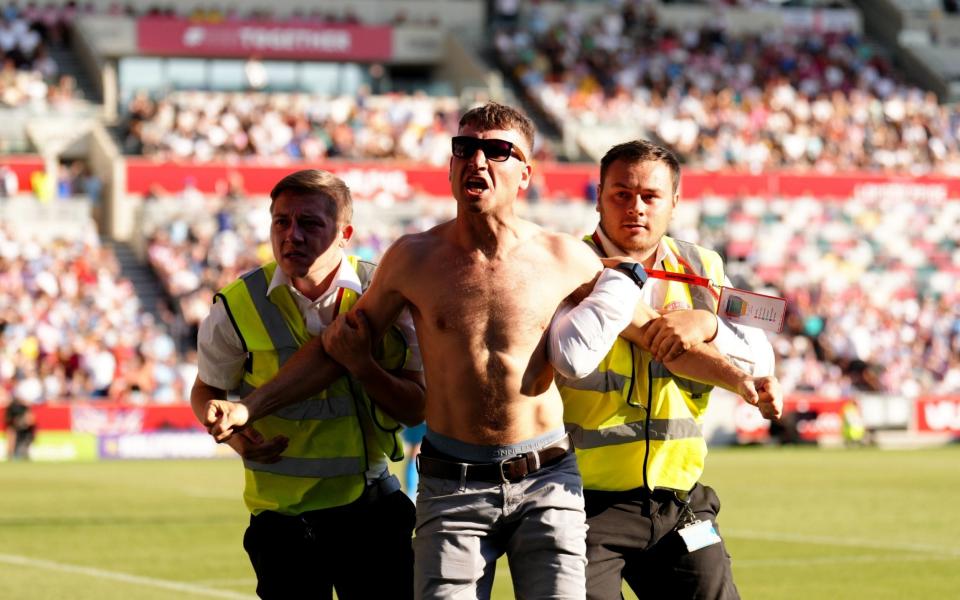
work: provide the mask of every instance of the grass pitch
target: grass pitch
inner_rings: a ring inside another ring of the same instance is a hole
[[[715,450],[710,455],[704,481],[717,489],[723,504],[718,524],[734,559],[735,578],[745,599],[839,598],[843,600],[960,597],[960,445],[935,450],[905,451],[756,448]],[[236,461],[151,461],[56,464],[48,463],[0,463],[0,599],[89,599],[254,598],[255,579],[240,544],[247,517],[240,498],[242,482],[241,465]],[[513,597],[506,567],[501,560],[493,595],[500,600]]]

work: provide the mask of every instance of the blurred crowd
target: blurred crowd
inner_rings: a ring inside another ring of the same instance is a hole
[[[185,402],[195,375],[194,357],[178,355],[176,345],[164,326],[142,310],[130,281],[121,277],[115,254],[108,248],[101,246],[92,224],[74,238],[40,242],[34,237],[20,237],[12,225],[0,222],[0,396],[9,396],[28,404],[90,398],[136,404]]]
[[[247,92],[235,93],[191,91],[177,92],[155,100],[145,93],[137,94],[127,105],[127,133],[123,144],[125,153],[146,155],[172,160],[211,161],[253,158],[271,160],[316,160],[333,157],[407,160],[430,164],[445,164],[449,157],[450,138],[456,131],[460,108],[458,100],[451,97],[432,97],[421,93],[327,97],[314,95]]]
[[[602,14],[592,19],[572,8],[559,21],[551,22],[537,3],[530,3],[516,26],[500,26],[493,41],[500,64],[520,83],[526,94],[558,124],[571,120],[582,124],[637,125],[684,156],[687,162],[712,170],[732,168],[756,172],[780,167],[805,168],[826,172],[860,169],[960,175],[960,111],[938,103],[936,96],[906,84],[888,61],[858,34],[775,29],[759,35],[733,35],[725,29],[722,17],[707,26],[676,31],[658,24],[656,14],[641,0],[609,3]]]
[[[21,8],[15,3],[9,3],[0,9],[0,107],[63,107],[71,104],[76,94],[76,83],[72,76],[60,75],[58,65],[49,53],[50,47],[62,47],[67,43],[69,35],[69,24],[77,12],[76,5],[59,7],[49,4],[41,8],[32,2]]]
[[[960,205],[917,192],[905,203],[898,193],[833,202],[811,199],[682,200],[671,233],[720,251],[735,285],[788,298],[788,315],[783,333],[771,335],[785,392],[815,391],[825,396],[844,396],[861,390],[908,396],[960,392]],[[268,200],[253,200],[239,193],[148,201],[143,221],[147,225],[146,254],[174,310],[161,322],[142,311],[129,281],[120,277],[115,257],[90,234],[75,241],[57,241],[46,245],[18,240],[9,226],[0,227],[0,376],[8,392],[31,403],[91,396],[129,402],[184,402],[196,371],[191,347],[216,291],[246,271],[270,259]],[[450,217],[449,203],[414,197],[415,208],[403,217],[387,217],[384,211],[358,204],[357,231],[348,251],[375,260],[395,238],[407,232],[420,231]],[[542,213],[526,214],[555,229],[562,221],[568,231],[582,234],[592,229],[596,218],[590,204],[578,200],[569,206],[529,205]]]
[[[898,198],[875,197],[836,202],[805,200],[682,201],[674,232],[680,238],[693,240],[718,250],[726,257],[729,274],[737,285],[787,298],[789,313],[783,333],[772,336],[778,359],[778,373],[787,392],[816,390],[827,396],[840,396],[863,390],[906,395],[960,392],[960,232],[960,204],[930,200],[919,195],[908,203]],[[152,232],[149,256],[170,295],[176,299],[191,336],[207,312],[214,292],[242,273],[270,257],[267,204],[244,200],[206,197],[203,209],[177,216]],[[430,200],[413,200],[424,204],[421,218],[375,221],[357,219],[356,234],[350,251],[374,259],[400,234],[422,230],[449,216],[429,207]],[[590,206],[580,202],[582,209],[565,217],[567,229],[584,234],[592,228],[595,218]],[[570,215],[576,214],[580,223],[571,224]],[[545,226],[557,227],[547,216]]]
[[[831,398],[857,391],[873,391],[906,396],[960,392],[960,209],[960,205],[928,193],[904,200],[902,194],[828,202],[814,198],[771,201],[757,199],[734,202],[715,199],[701,202],[685,224],[678,224],[678,237],[699,240],[703,245],[716,249],[726,256],[728,272],[736,285],[787,298],[788,314],[783,333],[773,337],[780,379],[787,391],[815,391]]]

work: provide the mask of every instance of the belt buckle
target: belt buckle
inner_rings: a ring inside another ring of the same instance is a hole
[[[514,464],[522,460],[525,461],[525,455],[519,455],[517,456],[511,457],[497,463],[498,470],[503,484],[512,483],[517,483],[523,479],[526,475],[515,480],[508,478],[504,470],[504,465],[509,463]]]

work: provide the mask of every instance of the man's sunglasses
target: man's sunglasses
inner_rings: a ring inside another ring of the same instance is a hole
[[[481,148],[487,160],[498,162],[506,161],[512,155],[522,162],[526,162],[524,155],[512,142],[490,138],[479,138],[467,136],[454,136],[452,140],[452,154],[456,157],[462,159],[469,159]]]

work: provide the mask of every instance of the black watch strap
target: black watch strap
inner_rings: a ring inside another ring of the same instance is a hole
[[[628,276],[640,289],[645,284],[648,277],[647,273],[643,266],[639,263],[633,262],[621,262],[613,268]]]

